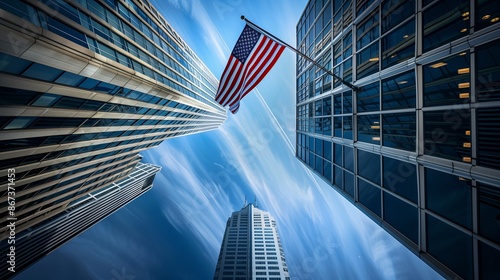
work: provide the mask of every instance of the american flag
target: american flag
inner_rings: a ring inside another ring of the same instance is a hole
[[[250,92],[261,81],[274,65],[283,51],[285,47],[279,43],[271,39],[247,24],[239,38],[230,56],[221,78],[215,100],[223,106],[229,105],[229,109],[233,114],[238,111],[240,104],[240,100]]]

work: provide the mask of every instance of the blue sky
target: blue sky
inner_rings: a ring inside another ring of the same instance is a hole
[[[245,195],[250,202],[257,196],[259,207],[271,213],[276,219],[292,279],[440,279],[441,277],[299,162],[294,156],[295,136],[295,55],[286,49],[280,60],[255,91],[244,99],[237,115],[229,115],[227,120],[218,130],[167,140],[160,147],[143,152],[144,161],[162,166],[162,171],[157,176],[152,190],[72,240],[19,275],[18,279],[212,279],[227,218],[242,207]],[[266,0],[250,1],[235,0],[205,1],[170,1],[152,0],[179,35],[186,41],[217,77],[221,74],[231,50],[245,24],[240,19],[241,14],[288,42],[295,45],[295,27],[307,1]]]

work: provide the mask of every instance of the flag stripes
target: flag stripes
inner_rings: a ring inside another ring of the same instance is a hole
[[[241,99],[257,86],[278,60],[285,47],[249,26],[250,25],[246,25],[235,46],[222,75],[216,97],[216,101],[223,106],[229,105],[229,109],[233,114],[237,112],[240,106]]]

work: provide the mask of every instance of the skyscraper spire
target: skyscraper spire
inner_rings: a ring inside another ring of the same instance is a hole
[[[246,200],[246,196],[245,194],[244,201],[244,206],[242,207],[246,207],[247,203]]]

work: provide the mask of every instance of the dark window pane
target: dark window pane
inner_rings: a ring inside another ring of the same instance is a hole
[[[353,148],[351,147],[344,146],[344,167],[348,170],[354,172],[354,168],[353,157],[354,157],[353,152]]]
[[[348,91],[343,93],[343,113],[345,114],[352,113],[352,91]]]
[[[446,111],[424,112],[424,135],[425,147],[424,154],[467,162],[471,162],[471,140],[470,131],[471,127],[470,120],[470,110],[450,110]]]
[[[328,141],[324,141],[323,139],[323,157],[328,160],[331,161],[332,161],[332,143]]]
[[[338,94],[334,96],[334,113],[335,115],[342,114],[342,94]]]
[[[358,141],[375,144],[380,144],[380,120],[379,115],[357,115],[358,123]]]
[[[381,23],[382,27],[382,33],[384,33],[390,29],[394,27],[414,14],[415,10],[415,0],[386,0],[382,5],[382,19]]]
[[[85,104],[85,99],[75,98],[63,96],[59,100],[54,106],[56,108],[76,109],[78,109],[84,102]]]
[[[391,66],[415,56],[415,20],[413,19],[407,23],[393,31],[386,36],[381,39],[382,57],[382,69],[384,69]]]
[[[357,78],[360,79],[374,73],[378,72],[379,68],[379,46],[377,42],[374,43],[357,54]]]
[[[464,227],[471,229],[472,225],[472,197],[470,183],[468,180],[449,174],[426,168],[425,171],[426,195],[426,208]]]
[[[339,144],[333,144],[334,146],[334,151],[335,155],[334,156],[335,164],[336,164],[342,167],[343,165],[343,148],[342,150],[343,145]]]
[[[500,41],[498,40],[492,43],[482,46],[477,47],[476,52],[477,77],[476,81],[477,85],[477,101],[500,100],[500,58],[498,54],[500,53]]]
[[[393,196],[386,192],[383,193],[384,197],[384,220],[404,235],[410,239],[413,243],[418,244],[418,212],[417,208]]]
[[[498,260],[500,260],[500,251],[478,240],[479,246],[479,267],[480,279],[494,279],[498,278]]]
[[[383,157],[383,187],[414,202],[417,203],[418,196],[417,177],[416,166],[412,164],[387,157]]]
[[[470,102],[470,71],[469,54],[465,52],[461,53],[424,66],[423,68],[424,86],[424,106],[432,106],[454,104],[462,104]]]
[[[323,140],[319,139],[315,139],[315,153],[322,156],[323,154]]]
[[[380,217],[381,215],[381,191],[380,189],[361,179],[358,179],[358,183],[359,201],[362,204],[375,214]]]
[[[386,114],[382,115],[382,132],[383,142],[382,142],[384,146],[396,148],[411,151],[415,151],[416,147],[416,115],[413,111],[413,113],[408,113]]]
[[[496,187],[490,186],[482,183],[478,183],[479,189],[478,195],[479,211],[479,233],[483,236],[500,245],[500,190]]]
[[[381,169],[380,162],[380,156],[376,154],[364,151],[358,149],[358,175],[380,186],[380,173]]]
[[[424,37],[423,42],[423,50],[425,52],[469,34],[469,5],[469,1],[461,0],[439,0],[429,9],[424,10],[423,15],[423,22],[424,28],[423,33]]]
[[[0,87],[0,105],[4,105],[2,106],[9,105],[28,105],[38,94],[39,96],[39,92],[32,91],[12,88]]]
[[[415,72],[411,71],[386,79],[382,80],[382,110],[396,109],[411,108],[415,108],[416,102],[416,93]]]
[[[465,279],[473,279],[473,269],[472,260],[473,256],[472,247],[472,238],[464,233],[442,222],[430,215],[426,215],[427,245],[427,250],[432,256],[445,265],[451,268],[455,272]]]
[[[335,169],[334,176],[335,176],[334,181],[335,185],[341,189],[343,189],[343,170],[340,168],[336,166],[335,165]]]
[[[352,116],[344,116],[343,119],[343,137],[346,139],[353,139],[352,136]]]
[[[498,139],[500,139],[500,110],[497,108],[482,108],[477,110],[477,151],[477,165],[498,169],[500,169],[500,147],[498,144]]]
[[[380,83],[376,82],[362,87],[361,91],[358,91],[357,98],[357,108],[358,112],[378,111],[380,110],[379,89],[379,84]]]
[[[477,0],[476,3],[475,31],[497,23],[500,19],[500,5],[495,1],[481,0]]]
[[[354,197],[354,175],[346,171],[344,171],[344,191],[352,197]]]

